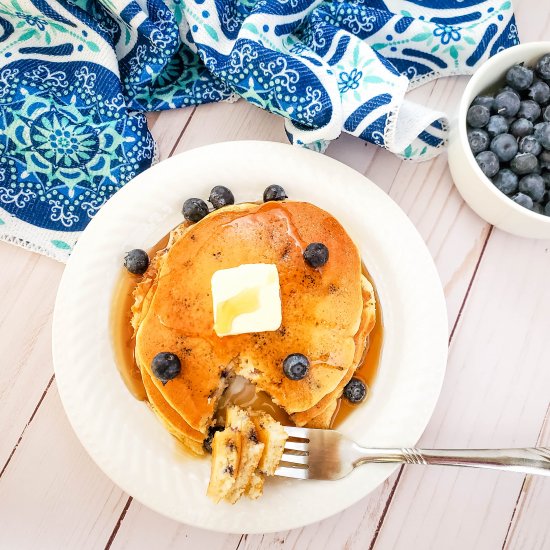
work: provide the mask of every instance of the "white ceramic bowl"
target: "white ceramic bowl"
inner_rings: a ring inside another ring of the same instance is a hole
[[[465,90],[460,103],[457,117],[451,125],[448,156],[451,173],[456,186],[464,199],[477,214],[491,224],[503,230],[523,237],[540,238],[550,238],[550,217],[538,214],[518,205],[498,190],[479,168],[469,147],[467,138],[466,117],[467,111],[473,99],[483,91],[500,82],[504,83],[504,76],[508,68],[517,63],[522,62],[532,66],[544,53],[550,53],[550,42],[533,42],[518,45],[500,52],[484,64],[474,73]]]

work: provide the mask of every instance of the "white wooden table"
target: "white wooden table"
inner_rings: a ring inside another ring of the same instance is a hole
[[[358,504],[336,516],[303,529],[260,536],[223,535],[192,528],[161,517],[136,502],[116,486],[93,463],[79,443],[66,418],[58,395],[51,359],[51,323],[54,301],[63,266],[51,260],[0,242],[0,550],[88,548],[250,550],[274,548],[330,550],[339,549],[453,549],[550,548],[550,480],[514,474],[432,467],[404,467]],[[345,135],[331,145],[327,153],[370,177],[406,211],[426,241],[440,273],[449,311],[449,362],[442,394],[432,419],[420,443],[425,446],[550,446],[550,241],[522,240],[490,227],[465,205],[452,184],[445,154],[424,164],[408,164],[377,148]],[[150,115],[149,120],[163,158],[208,143],[241,139],[286,141],[281,120],[241,101]],[[531,0],[514,2],[522,40],[550,40],[550,3]],[[467,81],[466,77],[443,79],[414,91],[414,99],[452,113]]]

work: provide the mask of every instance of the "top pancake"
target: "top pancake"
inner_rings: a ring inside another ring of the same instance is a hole
[[[264,390],[289,413],[308,410],[336,388],[353,364],[356,350],[354,337],[358,330],[362,315],[361,264],[357,248],[340,224],[329,214],[309,203],[287,202],[272,202],[261,205],[244,204],[215,211],[196,224],[177,229],[168,249],[158,260],[154,280],[146,289],[147,307],[136,313],[136,358],[140,367],[151,375],[150,365],[154,356],[163,350],[178,354],[182,363],[181,374],[164,385],[153,376],[151,378],[163,397],[193,429],[205,433],[224,387],[228,371],[234,370]],[[272,263],[277,266],[281,288],[282,324],[278,331],[218,337],[213,330],[213,309],[210,282],[214,272],[248,263]],[[283,376],[282,361],[291,353],[302,353],[310,359],[310,370],[303,380],[293,381]],[[322,268],[314,269],[304,262],[302,254],[306,246],[313,242],[322,242],[329,248],[329,260]]]

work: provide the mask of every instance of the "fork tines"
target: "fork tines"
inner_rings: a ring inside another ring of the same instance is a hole
[[[305,428],[300,428],[284,426],[289,438],[286,442],[283,455],[279,466],[274,475],[299,479],[308,479],[308,473],[309,451],[308,449],[309,439],[309,430]]]

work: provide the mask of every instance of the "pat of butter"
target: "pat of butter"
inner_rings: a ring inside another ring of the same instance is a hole
[[[280,327],[282,319],[279,278],[276,264],[244,264],[237,267],[215,271],[212,277],[211,283],[214,317],[214,330],[218,336],[234,335],[254,332],[275,331]]]

